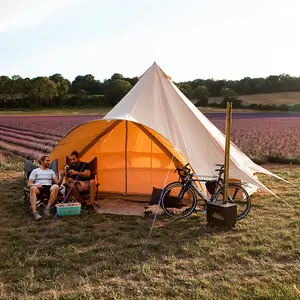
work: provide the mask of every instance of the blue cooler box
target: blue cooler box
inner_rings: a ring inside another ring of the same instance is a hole
[[[79,203],[59,203],[61,204],[56,204],[57,212],[58,216],[70,216],[79,215],[81,210],[81,204]]]

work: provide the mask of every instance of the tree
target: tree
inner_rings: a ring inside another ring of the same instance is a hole
[[[208,100],[209,96],[208,89],[204,86],[198,86],[194,91],[194,98],[199,100],[198,101],[196,104],[196,106],[204,107],[208,106]]]
[[[223,98],[223,100],[220,105],[222,107],[226,107],[227,102],[232,102],[232,107],[234,108],[238,108],[242,107],[242,100],[239,100],[238,97],[237,93],[233,90],[229,88],[223,88],[221,92],[221,94]]]
[[[187,98],[191,99],[193,96],[193,91],[192,87],[188,84],[184,83],[183,84],[179,83],[180,84],[176,84],[177,86],[180,90]]]
[[[127,81],[131,84],[132,88],[138,81],[138,77],[135,77],[131,78],[123,78],[123,80]]]
[[[118,79],[123,80],[124,79],[123,75],[118,73],[114,73],[111,77],[111,81],[118,80]]]
[[[237,86],[237,91],[242,94],[245,95],[251,94],[251,87],[252,89],[251,81],[252,81],[250,77],[246,77],[239,81],[239,82]]]
[[[31,80],[31,87],[29,93],[35,100],[37,105],[50,106],[52,106],[53,102],[52,101],[55,96],[57,96],[57,90],[56,85],[53,81],[46,77],[38,77]]]
[[[190,85],[193,89],[197,88],[199,86],[205,85],[206,81],[205,83],[205,80],[201,79],[194,79],[196,80],[186,82],[182,82],[182,83],[186,83]]]
[[[79,91],[84,90],[89,94],[102,94],[103,92],[103,85],[99,80],[95,80],[94,76],[90,74],[89,74],[82,76],[80,75],[76,77],[74,81],[73,81],[69,90],[69,93],[73,94],[77,94]]]
[[[113,106],[117,104],[131,89],[132,87],[130,83],[124,80],[118,79],[108,83],[105,88],[105,94],[108,95],[108,98],[110,102],[110,105]]]
[[[70,85],[71,85],[69,80],[64,78],[61,74],[55,74],[49,77],[49,79],[53,81],[56,85],[57,92],[57,96],[59,101],[60,106],[62,106],[67,96]]]
[[[0,94],[10,94],[10,92],[11,92],[9,88],[11,79],[7,76],[0,76]]]
[[[249,93],[250,94],[256,94],[263,93],[263,87],[265,79],[263,78],[252,78],[251,81],[251,89]]]

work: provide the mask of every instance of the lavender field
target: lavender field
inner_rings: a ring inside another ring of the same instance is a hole
[[[271,162],[296,163],[300,163],[300,116],[296,114],[260,113],[241,113],[237,114],[233,114],[232,131],[232,141],[251,158],[259,163]],[[2,149],[2,155],[9,154],[25,157],[34,161],[43,154],[49,153],[58,142],[73,128],[81,124],[102,117],[92,116],[57,116],[53,117],[49,116],[0,116],[0,149]],[[208,113],[207,116],[223,133],[225,129],[225,113]]]

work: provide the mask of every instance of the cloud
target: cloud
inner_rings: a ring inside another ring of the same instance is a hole
[[[0,33],[6,32],[15,29],[23,27],[27,27],[31,28],[41,24],[55,13],[60,10],[64,7],[70,4],[74,4],[78,0],[5,0],[1,1],[0,10]]]

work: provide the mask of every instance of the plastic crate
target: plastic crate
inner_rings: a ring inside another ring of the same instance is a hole
[[[79,203],[62,203],[60,204],[56,204],[57,212],[58,216],[70,216],[79,215],[81,210],[81,204]]]

